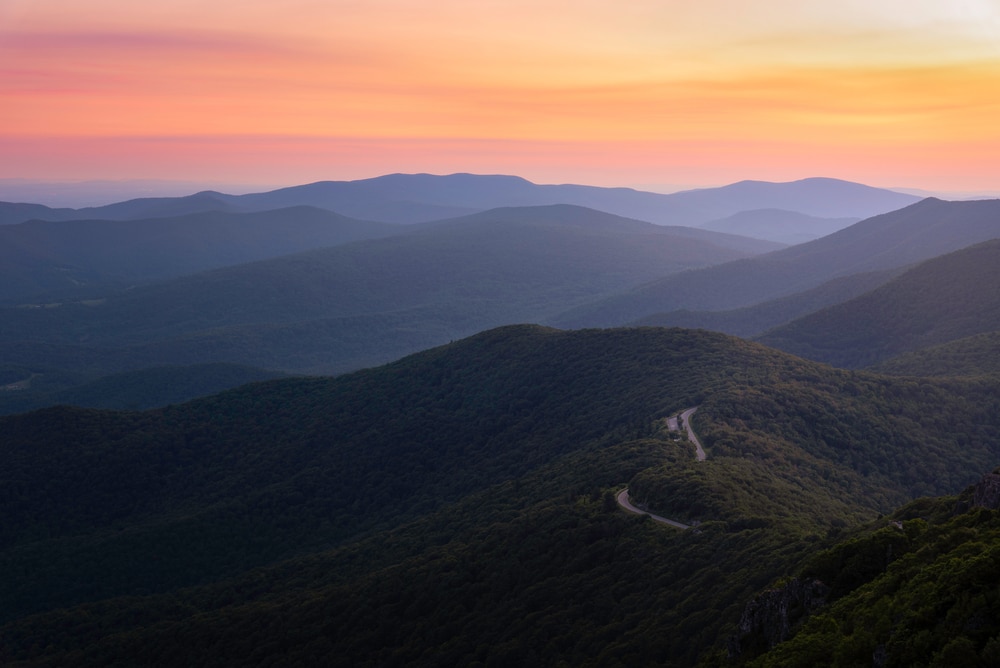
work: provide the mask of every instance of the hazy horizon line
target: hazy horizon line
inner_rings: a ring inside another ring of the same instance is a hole
[[[208,190],[235,195],[263,192],[326,181],[339,182],[361,181],[393,174],[447,176],[462,173],[469,173],[481,176],[520,176],[516,174],[483,174],[468,172],[456,172],[437,174],[425,172],[389,172],[381,174],[348,179],[322,179],[297,181],[285,183],[260,183],[189,179],[159,178],[138,178],[130,179],[98,178],[79,180],[54,180],[26,177],[0,177],[0,202],[40,204],[51,207],[80,208],[102,206],[132,199],[151,197],[181,197]],[[839,177],[812,176],[788,181],[772,181],[750,178],[733,181],[699,184],[638,183],[611,185],[566,181],[555,183],[541,183],[525,179],[536,185],[579,185],[603,188],[627,188],[660,194],[670,194],[692,190],[718,188],[744,181],[758,181],[764,183],[788,183],[811,178],[832,178],[846,180]],[[1000,197],[1000,190],[943,191],[905,186],[880,186],[858,181],[852,182],[912,195],[956,200]]]

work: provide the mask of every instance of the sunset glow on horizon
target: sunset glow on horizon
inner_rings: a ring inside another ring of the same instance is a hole
[[[363,178],[391,172],[515,173],[540,183],[715,185],[745,179],[784,181],[813,176],[837,177],[876,185],[958,191],[1000,189],[1000,1],[889,0],[828,2],[706,0],[698,4],[670,1],[417,2],[413,0],[332,1],[131,3],[120,0],[0,0],[0,177],[60,180],[151,178],[280,184]]]

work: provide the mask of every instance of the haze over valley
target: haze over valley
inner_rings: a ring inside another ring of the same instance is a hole
[[[995,2],[868,1],[532,2],[168,2],[36,0],[0,3],[0,593],[0,665],[13,668],[140,667],[520,666],[757,668],[803,666],[1000,666],[1000,124],[1000,6]]]
[[[973,522],[945,504],[934,516],[896,509],[917,496],[957,494],[995,467],[1000,431],[996,304],[1000,202],[927,199],[830,179],[736,185],[670,195],[583,186],[542,187],[514,177],[399,175],[357,182],[326,182],[243,196],[207,192],[75,210],[20,203],[2,204],[0,387],[9,524],[2,553],[7,570],[22,574],[4,588],[4,660],[16,665],[95,664],[124,655],[155,664],[144,646],[171,653],[170,664],[188,664],[201,636],[215,661],[342,659],[351,663],[380,656],[407,663],[446,651],[462,662],[537,653],[542,662],[693,662],[768,660],[790,634],[751,614],[772,579],[805,570],[816,582],[781,594],[817,616],[881,570],[843,585],[822,554],[850,552],[903,525],[913,546],[935,538],[911,522]],[[125,614],[97,638],[61,630],[56,646],[33,644],[61,616],[111,614]],[[596,636],[570,633],[560,646],[536,641],[513,621],[527,605],[542,628],[565,622],[602,629]],[[665,419],[689,407],[706,460]],[[415,584],[450,578],[440,559],[464,563],[445,600]],[[661,527],[618,509],[618,496],[677,525]],[[616,622],[590,600],[617,591],[626,615]],[[386,613],[406,630],[388,639],[365,630]],[[694,555],[711,553],[715,564],[712,585]],[[391,589],[421,602],[397,613]],[[268,586],[251,595],[250,573],[267,573]],[[252,643],[231,634],[245,624],[257,629]],[[502,651],[491,640],[503,627],[512,644]],[[232,592],[229,603],[215,604],[220,586]],[[424,623],[452,629],[435,637]],[[809,614],[780,622],[797,628]],[[688,642],[696,619],[702,640]],[[513,577],[528,563],[533,577]],[[180,595],[187,611],[170,611]]]

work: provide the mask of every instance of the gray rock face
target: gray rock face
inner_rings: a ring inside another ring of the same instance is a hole
[[[973,492],[973,506],[994,510],[1000,509],[1000,474],[994,472],[985,474],[982,478],[975,486]]]
[[[825,604],[829,587],[819,580],[801,580],[795,577],[782,587],[763,592],[747,603],[739,623],[738,633],[729,640],[729,656],[735,658],[746,653],[752,656],[770,649],[791,636],[793,627],[812,611]]]

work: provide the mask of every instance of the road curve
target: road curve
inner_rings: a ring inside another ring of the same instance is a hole
[[[680,417],[689,439],[696,446],[696,457],[698,461],[705,461],[707,456],[703,448],[701,443],[693,430],[690,421],[690,417],[694,414],[698,407],[693,407],[681,413]]]
[[[669,525],[676,528],[683,529],[690,529],[691,526],[647,512],[631,504],[628,494],[628,487],[617,493],[617,503],[624,509],[629,512],[642,515],[649,515],[652,520]]]

